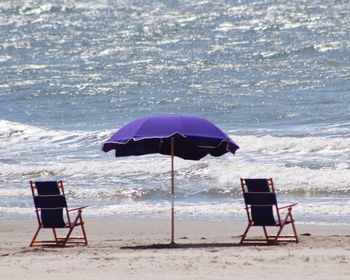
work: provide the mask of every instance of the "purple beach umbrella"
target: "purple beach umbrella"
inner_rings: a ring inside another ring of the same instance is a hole
[[[239,147],[232,139],[212,123],[204,119],[192,116],[174,115],[168,115],[164,116],[154,116],[138,119],[125,125],[103,144],[103,151],[107,152],[114,149],[116,157],[129,156],[133,155],[135,156],[156,153],[167,155],[171,155],[171,193],[173,198],[172,202],[171,219],[171,244],[174,244],[174,156],[189,160],[199,160],[209,154],[216,157],[220,156],[228,152],[234,153]]]

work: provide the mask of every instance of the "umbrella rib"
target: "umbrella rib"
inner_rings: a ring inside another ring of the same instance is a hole
[[[107,141],[104,143],[122,144],[126,144],[133,140],[135,142],[144,140],[149,139],[153,139],[157,138],[161,140],[161,141],[165,138],[170,138],[177,134],[183,137],[184,138],[195,137],[199,137],[211,139],[215,139],[214,138],[199,136],[201,135],[195,136],[197,135],[186,136],[179,132],[175,132],[169,135],[148,137],[137,138],[133,137],[134,138],[129,138],[126,142],[118,141]],[[225,139],[226,140],[221,140],[219,144],[216,146],[212,146],[198,145],[198,147],[209,148],[216,148],[222,144],[224,142],[230,143],[229,142],[229,141]]]

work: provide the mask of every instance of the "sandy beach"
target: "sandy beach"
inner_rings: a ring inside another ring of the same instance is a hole
[[[86,223],[89,245],[63,248],[48,247],[44,248],[40,247],[30,248],[28,245],[36,228],[36,221],[1,221],[0,236],[0,279],[144,279],[259,279],[264,278],[271,279],[350,279],[350,226],[307,225],[297,224],[301,241],[297,244],[293,243],[274,245],[239,245],[239,237],[246,226],[242,223],[198,221],[176,221],[176,247],[168,248],[170,225],[168,220],[150,219],[120,219],[112,218],[86,219]]]

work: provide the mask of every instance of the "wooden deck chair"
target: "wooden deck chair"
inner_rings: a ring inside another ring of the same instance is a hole
[[[272,179],[241,179],[241,185],[245,203],[248,220],[248,225],[241,239],[240,243],[249,242],[264,242],[268,243],[281,241],[286,242],[299,242],[292,213],[292,207],[296,205],[297,203],[281,207],[278,207],[275,189]],[[248,239],[247,236],[249,229],[254,226],[259,226],[263,228],[265,238],[260,239],[256,238],[252,239]],[[281,235],[283,229],[288,224],[292,225],[293,235]],[[277,228],[277,235],[268,235],[267,227],[273,227]],[[287,210],[286,214],[282,220],[279,211],[283,209]]]
[[[82,216],[82,209],[87,206],[72,209],[68,209],[62,181],[48,181],[36,182],[30,181],[30,185],[33,197],[38,224],[38,228],[33,237],[30,246],[65,246],[66,244],[87,245],[87,239]],[[53,240],[36,240],[41,229],[51,229],[53,234]],[[75,227],[81,227],[82,236],[72,236],[72,232]],[[58,237],[57,230],[67,232],[63,237]],[[71,218],[73,212],[75,217]],[[64,216],[67,218],[65,222]]]

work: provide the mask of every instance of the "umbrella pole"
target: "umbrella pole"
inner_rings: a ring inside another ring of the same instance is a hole
[[[171,194],[172,198],[171,217],[171,244],[175,244],[174,239],[174,202],[175,198],[174,183],[174,139],[172,136],[171,141]]]

